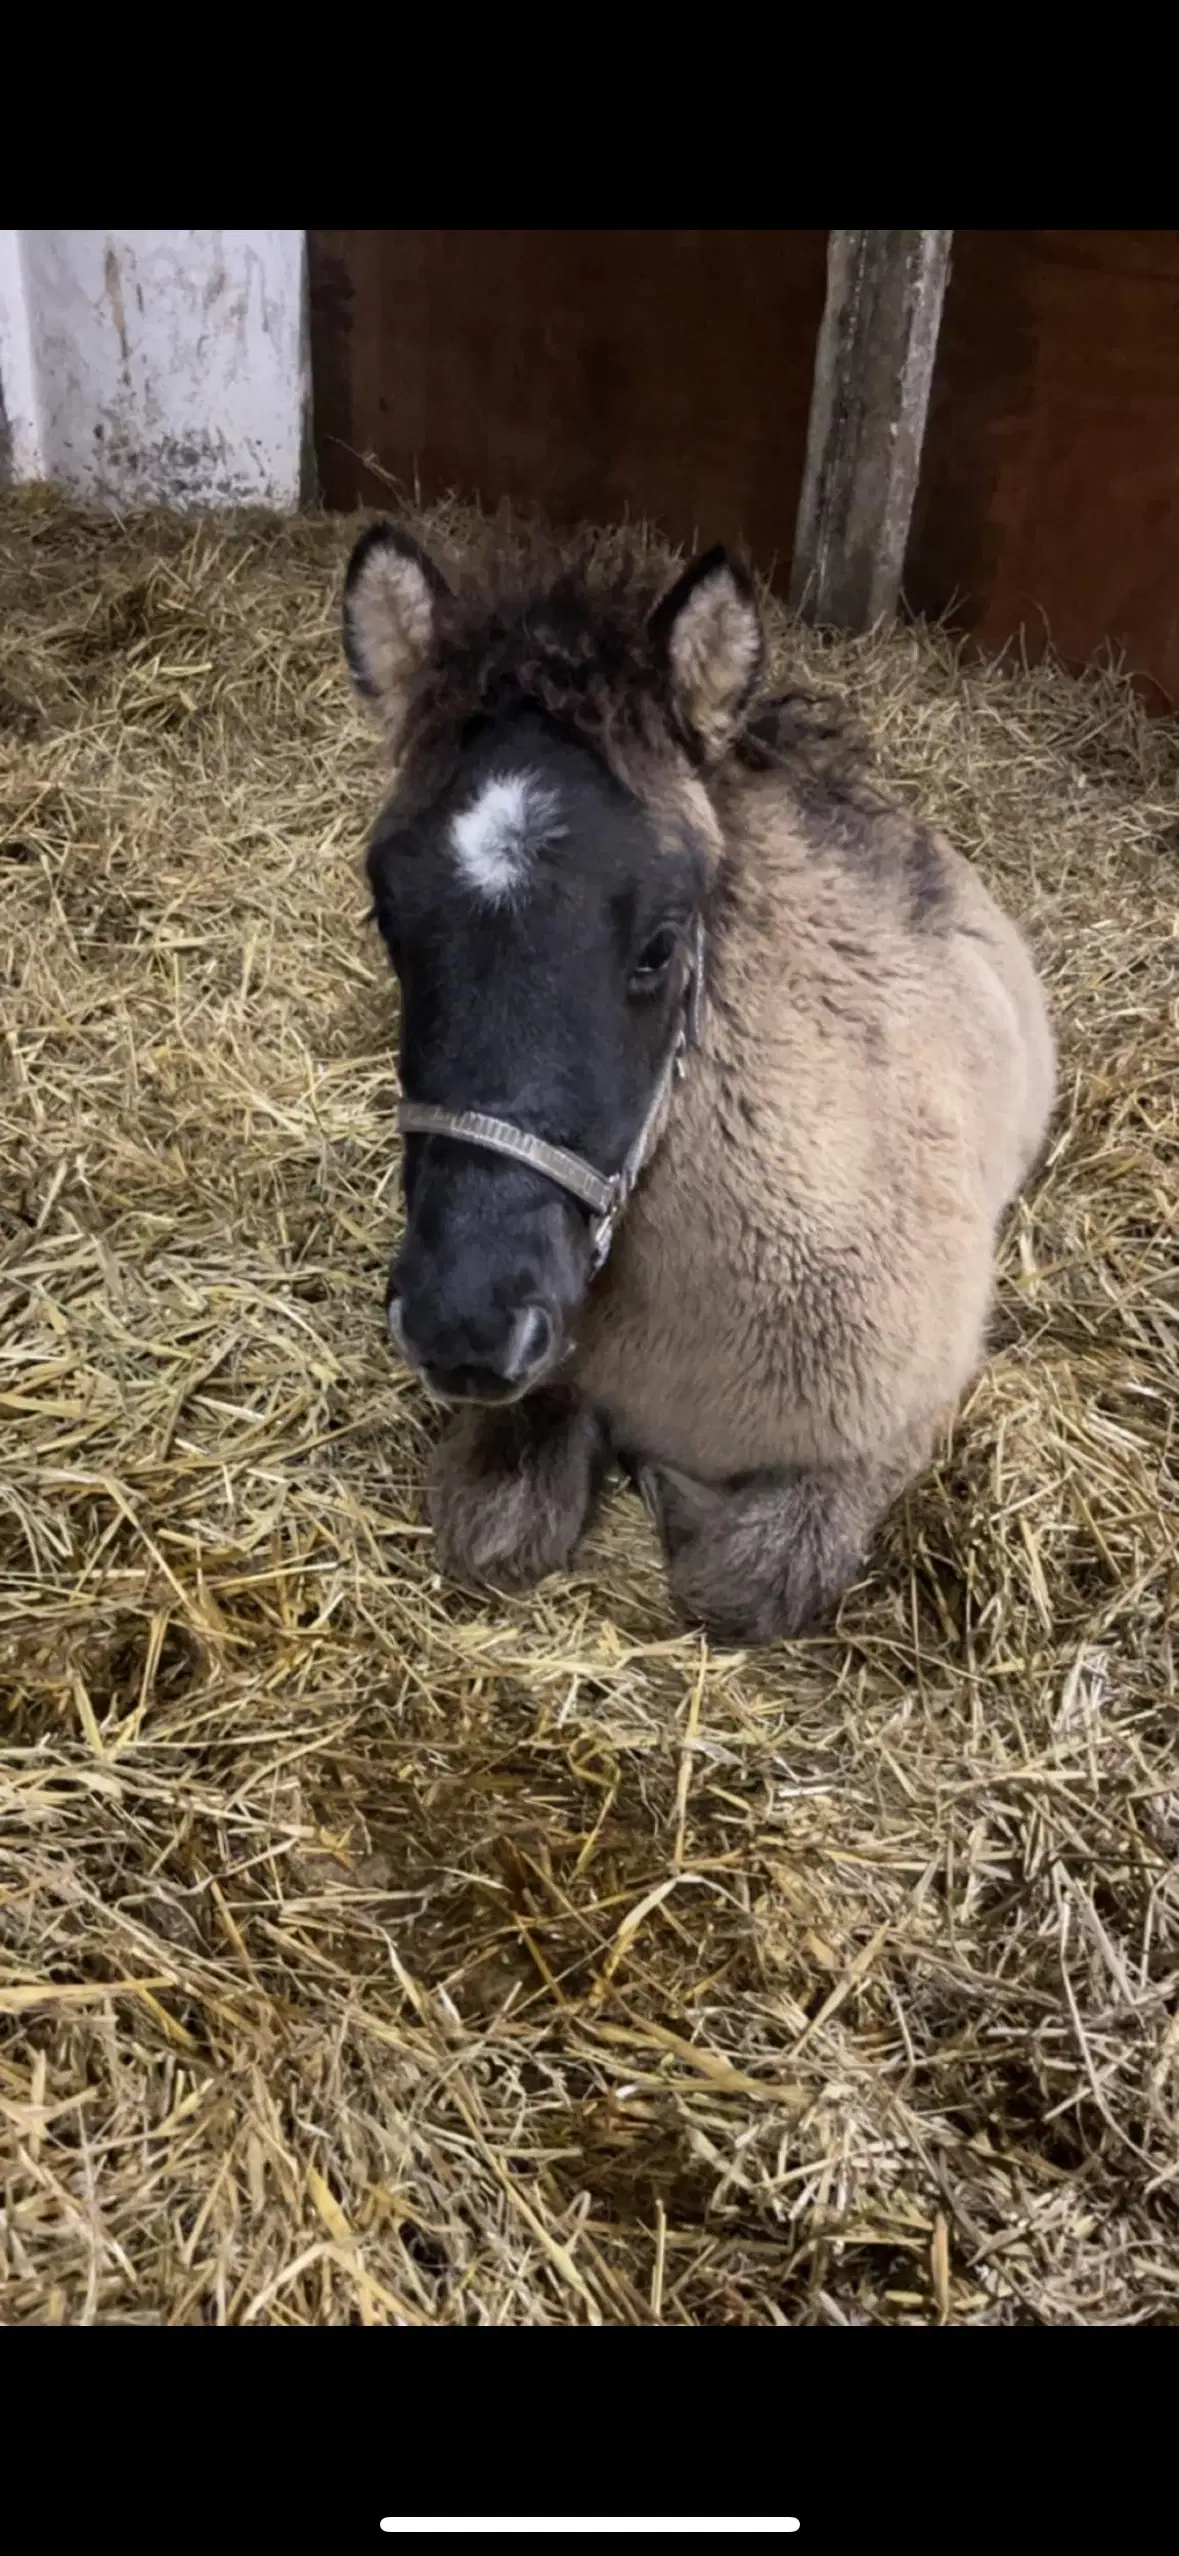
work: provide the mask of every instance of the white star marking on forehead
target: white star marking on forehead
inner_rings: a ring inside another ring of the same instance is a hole
[[[506,900],[522,885],[539,842],[562,833],[557,795],[533,774],[500,774],[484,784],[472,805],[455,818],[451,827],[451,842],[461,874],[469,887],[492,903]]]

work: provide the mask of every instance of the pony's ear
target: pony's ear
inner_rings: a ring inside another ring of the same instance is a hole
[[[343,602],[343,636],[345,653],[357,689],[377,705],[391,734],[396,737],[402,729],[410,686],[430,652],[434,637],[438,602],[449,591],[439,569],[413,538],[382,518],[367,528],[353,548],[346,575]]]
[[[651,622],[651,636],[663,664],[671,706],[682,732],[706,762],[719,761],[735,736],[754,696],[764,663],[765,643],[755,585],[749,571],[722,545],[695,560],[657,606]]]

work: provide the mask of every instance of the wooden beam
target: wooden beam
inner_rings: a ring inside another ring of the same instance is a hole
[[[896,611],[917,482],[952,238],[950,231],[832,231],[829,238],[827,298],[817,348],[805,470],[798,513],[790,601],[807,620],[856,633],[864,632]]]

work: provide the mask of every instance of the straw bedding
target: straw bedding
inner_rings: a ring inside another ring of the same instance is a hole
[[[984,867],[1042,956],[1062,1040],[1062,1098],[1049,1164],[1006,1233],[990,1360],[943,1462],[906,1501],[827,1638],[715,1658],[673,1621],[641,1504],[614,1491],[572,1575],[519,1602],[475,1601],[439,1584],[419,1502],[432,1416],[386,1354],[380,1304],[397,1211],[391,983],[366,921],[358,854],[378,786],[378,750],[348,695],[335,632],[346,523],[96,521],[24,493],[0,504],[0,2307],[9,2323],[1168,2323],[1179,2318],[1179,1759],[1174,1658],[1179,1167],[1179,741],[1117,675],[965,668],[937,633],[824,644],[775,621],[782,662],[850,695],[890,772]]]

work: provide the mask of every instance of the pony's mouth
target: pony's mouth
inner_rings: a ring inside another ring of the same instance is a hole
[[[449,1410],[474,1406],[501,1409],[522,1401],[535,1391],[541,1379],[529,1378],[517,1384],[504,1383],[490,1376],[475,1376],[467,1380],[417,1367],[412,1370],[432,1401]]]

